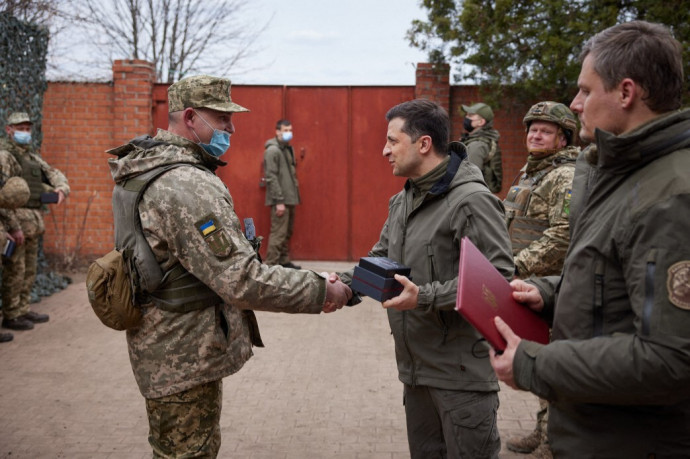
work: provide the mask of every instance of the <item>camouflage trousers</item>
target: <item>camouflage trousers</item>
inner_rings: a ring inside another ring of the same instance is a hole
[[[153,450],[153,458],[213,458],[217,457],[221,444],[220,419],[222,400],[222,379],[198,386],[183,392],[160,398],[146,400],[146,406],[149,423],[149,442]]]
[[[5,319],[14,319],[29,312],[29,303],[31,290],[36,277],[39,239],[35,238],[26,238],[22,245],[17,245],[13,254],[10,258],[3,257],[2,287],[1,291],[2,299],[2,309]]]
[[[274,205],[271,209],[271,226],[267,253],[265,263],[269,265],[284,264],[291,261],[289,254],[289,241],[293,233],[295,210],[295,206],[290,205],[286,205],[284,214],[278,218]]]

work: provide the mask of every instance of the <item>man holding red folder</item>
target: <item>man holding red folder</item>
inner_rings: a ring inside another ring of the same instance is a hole
[[[514,298],[553,319],[553,341],[547,346],[521,339],[498,317],[495,323],[508,344],[501,356],[492,351],[491,361],[498,378],[517,389],[528,390],[551,402],[548,434],[554,457],[642,457],[646,458],[687,457],[690,446],[690,218],[690,110],[679,110],[684,83],[681,47],[665,26],[638,21],[616,25],[594,36],[584,45],[578,93],[570,107],[580,117],[580,138],[594,143],[577,160],[570,211],[571,241],[562,276],[513,281]]]

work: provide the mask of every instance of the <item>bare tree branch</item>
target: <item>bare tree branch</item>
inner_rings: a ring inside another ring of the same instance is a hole
[[[197,0],[64,0],[71,2],[79,20],[75,22],[91,37],[85,45],[97,51],[95,55],[100,58],[132,58],[150,60],[155,66],[158,81],[173,82],[192,72],[228,73],[248,56],[248,52],[266,26],[251,31],[241,19],[251,0],[217,0],[210,2],[201,2]],[[12,0],[16,2],[31,0]]]

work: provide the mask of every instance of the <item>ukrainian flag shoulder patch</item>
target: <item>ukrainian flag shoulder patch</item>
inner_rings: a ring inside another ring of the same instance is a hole
[[[220,222],[214,214],[210,214],[195,223],[195,226],[212,252],[218,257],[227,257],[231,252],[232,246]]]
[[[221,226],[218,221],[214,214],[210,214],[195,223],[195,226],[202,236],[207,236],[217,230],[221,228]]]

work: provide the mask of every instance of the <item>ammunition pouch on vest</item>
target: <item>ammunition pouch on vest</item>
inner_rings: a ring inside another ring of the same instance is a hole
[[[504,201],[506,220],[512,245],[513,255],[517,255],[522,250],[541,237],[544,231],[550,227],[548,220],[531,218],[525,216],[529,207],[533,190],[541,180],[545,176],[561,164],[557,164],[548,167],[539,171],[531,177],[525,176],[519,181],[518,185],[511,186]]]
[[[164,311],[183,313],[216,305],[222,303],[222,299],[211,289],[200,281],[179,264],[176,264],[165,273],[161,269],[144,235],[139,215],[138,206],[145,190],[154,180],[167,171],[182,166],[196,167],[203,170],[208,170],[200,166],[188,164],[173,164],[154,169],[131,179],[122,182],[115,186],[113,194],[113,206],[116,248],[121,251],[129,270],[135,304],[140,305],[152,302]]]
[[[32,158],[29,153],[23,154],[13,154],[14,156],[19,163],[22,170],[22,178],[27,182],[30,192],[30,197],[26,204],[22,207],[29,208],[42,208],[41,198],[41,194],[44,190],[43,172],[40,163]]]

